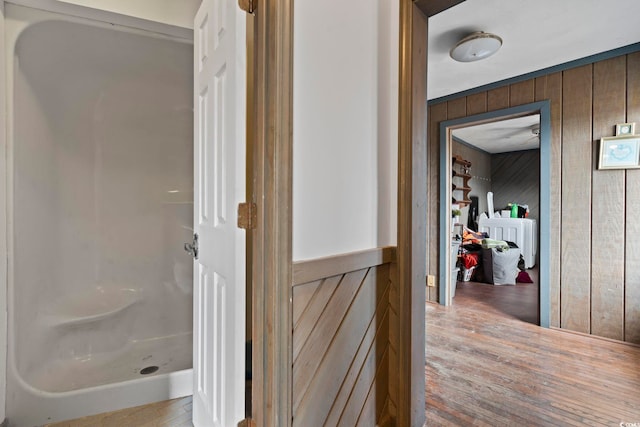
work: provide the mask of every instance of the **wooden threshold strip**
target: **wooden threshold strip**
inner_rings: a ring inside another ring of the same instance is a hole
[[[344,254],[320,258],[304,261],[293,262],[293,277],[292,286],[299,285],[322,279],[388,263],[395,262],[396,254],[396,247],[391,246],[376,248]]]

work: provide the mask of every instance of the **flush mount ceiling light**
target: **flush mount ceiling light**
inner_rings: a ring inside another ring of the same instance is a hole
[[[502,39],[498,36],[490,33],[480,32],[475,32],[461,39],[450,51],[450,56],[455,60],[461,62],[471,62],[480,60],[489,57],[498,51],[502,45]]]

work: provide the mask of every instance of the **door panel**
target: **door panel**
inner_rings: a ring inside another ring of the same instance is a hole
[[[224,426],[235,425],[244,418],[245,384],[245,313],[246,309],[245,264],[245,232],[237,228],[237,213],[235,208],[245,197],[245,139],[246,113],[245,88],[246,84],[245,67],[246,49],[244,41],[245,17],[233,0],[204,0],[195,18],[194,49],[194,144],[194,225],[198,238],[199,251],[194,270],[194,377],[193,422],[195,427]]]

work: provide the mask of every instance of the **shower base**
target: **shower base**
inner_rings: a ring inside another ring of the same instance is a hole
[[[96,354],[89,357],[58,360],[42,365],[26,378],[27,382],[37,389],[50,392],[64,392],[132,380],[188,369],[192,368],[192,333],[184,333],[170,336],[129,342],[125,347],[116,352]]]

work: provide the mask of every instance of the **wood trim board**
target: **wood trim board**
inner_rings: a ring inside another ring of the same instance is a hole
[[[253,351],[252,406],[251,418],[262,427],[291,427],[292,419],[292,312],[291,308],[292,252],[292,104],[293,82],[292,74],[293,56],[293,3],[285,0],[264,0],[256,10],[253,24],[254,44],[254,76],[253,83],[254,102],[253,133],[254,157],[252,202],[256,203],[258,210],[257,227],[251,233],[253,311],[252,326]]]
[[[604,52],[550,67],[495,82],[452,94],[432,99],[428,101],[429,106],[468,96],[487,91],[489,95],[496,90],[500,92],[509,90],[509,86],[531,79],[535,79],[549,75],[566,71],[571,69],[593,64],[602,61],[619,56],[636,53],[640,51],[640,42]],[[507,102],[503,107],[509,106]],[[489,109],[493,109],[490,105]]]
[[[292,286],[300,285],[325,278],[347,273],[369,267],[373,267],[391,262],[395,262],[396,254],[396,247],[380,247],[346,254],[331,256],[305,261],[294,262],[293,267],[293,277]]]
[[[397,287],[397,320],[392,321],[391,340],[397,343],[397,355],[390,358],[390,375],[398,378],[397,383],[390,382],[391,398],[397,409],[397,426],[421,426],[425,423],[424,404],[425,399],[424,376],[424,340],[425,336],[424,305],[426,297],[427,175],[427,154],[426,131],[427,127],[426,90],[428,19],[411,0],[402,0],[400,4],[400,37],[398,147],[398,225],[397,276],[394,281]]]
[[[8,338],[7,293],[8,286],[7,263],[7,239],[8,235],[7,210],[7,181],[8,177],[7,168],[7,120],[6,107],[7,103],[5,49],[6,51],[5,32],[5,3],[0,1],[0,130],[0,167],[0,189],[0,228],[0,253],[5,254],[0,260],[0,313],[3,313],[0,317],[0,365],[4,371],[0,378],[0,419],[2,423],[0,427],[4,427],[8,424],[5,418],[6,414],[6,374],[8,343]]]
[[[551,250],[550,223],[550,206],[551,121],[550,100],[529,103],[512,107],[474,115],[460,117],[440,122],[440,190],[440,236],[449,236],[448,230],[450,229],[449,200],[450,176],[447,172],[450,162],[450,148],[451,130],[457,128],[472,124],[485,123],[501,119],[523,116],[539,112],[541,129],[540,140],[540,209],[541,215],[538,226],[540,230],[539,252],[540,256],[540,326],[549,327],[550,323],[550,291],[549,287]],[[451,279],[449,238],[441,238],[439,250],[439,300],[442,305],[451,305],[451,296],[447,285]],[[524,92],[528,94],[530,85],[526,85]]]

